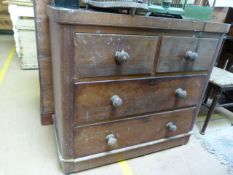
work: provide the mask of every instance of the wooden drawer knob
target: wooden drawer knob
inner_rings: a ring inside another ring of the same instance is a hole
[[[112,147],[116,147],[117,145],[117,139],[115,135],[114,134],[110,134],[106,136],[106,139],[108,146]]]
[[[177,97],[182,98],[186,98],[187,96],[187,91],[182,89],[183,88],[178,88],[175,93]]]
[[[166,127],[167,127],[169,131],[173,131],[173,132],[177,130],[177,126],[172,122],[168,122],[170,123],[167,123]]]
[[[117,95],[115,95],[111,97],[111,99],[113,107],[117,108],[118,107],[122,106],[123,102],[123,100]]]
[[[116,51],[115,55],[116,61],[120,64],[126,63],[130,57],[129,55],[126,51],[122,50],[123,51]]]
[[[198,57],[199,56],[197,52],[189,51],[187,51],[184,58],[187,60],[191,61],[195,61]]]

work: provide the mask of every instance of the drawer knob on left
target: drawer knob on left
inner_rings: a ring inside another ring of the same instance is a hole
[[[189,51],[187,51],[184,58],[187,60],[191,61],[195,61],[199,56],[197,52]]]
[[[116,147],[117,145],[117,139],[115,135],[114,134],[110,134],[106,136],[106,139],[108,146],[112,147]]]
[[[123,102],[123,100],[117,95],[115,95],[111,97],[111,99],[113,107],[117,108],[118,107],[122,106]]]
[[[182,98],[186,98],[187,96],[187,91],[182,89],[183,88],[178,88],[175,93],[177,97]]]
[[[122,50],[123,51],[116,51],[115,55],[116,61],[120,64],[126,63],[130,57],[129,55],[126,51]]]
[[[169,131],[173,131],[173,132],[177,130],[177,126],[172,122],[168,122],[170,123],[166,123],[168,124],[166,125]]]

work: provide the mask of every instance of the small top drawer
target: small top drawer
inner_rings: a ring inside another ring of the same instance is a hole
[[[75,55],[74,66],[75,76],[79,78],[88,77],[108,76],[121,75],[150,74],[153,70],[154,65],[154,61],[157,45],[158,37],[154,36],[123,35],[111,34],[101,34],[79,33],[75,33]]]
[[[218,43],[219,39],[203,38],[181,37],[166,36],[162,38],[161,49],[160,48],[159,58],[157,63],[156,72],[173,72],[204,71],[209,70],[209,69],[212,65],[212,64]]]

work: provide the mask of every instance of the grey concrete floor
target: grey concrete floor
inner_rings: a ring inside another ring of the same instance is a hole
[[[52,126],[41,126],[40,122],[39,105],[39,85],[38,70],[25,71],[20,69],[20,59],[15,56],[11,63],[9,68],[3,81],[0,85],[0,166],[0,175],[61,175],[62,173],[58,159],[56,149],[55,139]],[[187,145],[164,151],[126,161],[131,172],[125,170],[117,163],[86,171],[76,174],[83,175],[157,175],[227,175],[227,167],[219,162],[214,155],[210,154],[200,145],[199,141],[192,137],[190,141]],[[13,37],[0,35],[0,72],[6,58],[14,44]]]

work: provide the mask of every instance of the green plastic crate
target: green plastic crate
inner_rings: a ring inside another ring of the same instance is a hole
[[[185,18],[191,19],[204,20],[210,20],[212,17],[214,9],[213,7],[205,6],[199,6],[187,4],[185,8],[184,17]]]

